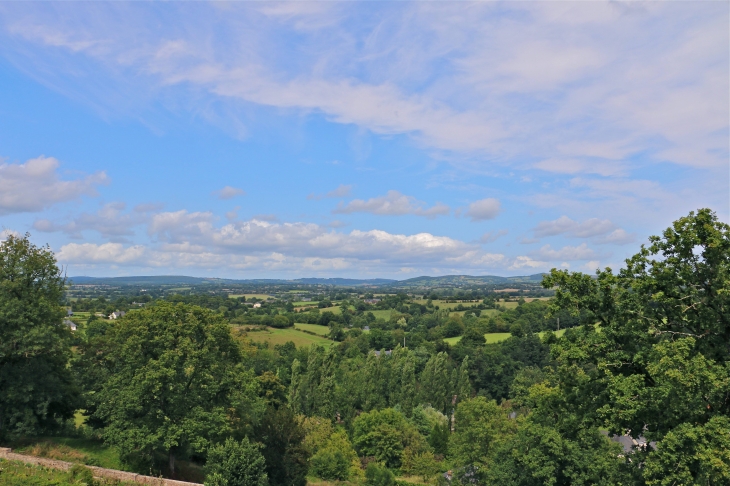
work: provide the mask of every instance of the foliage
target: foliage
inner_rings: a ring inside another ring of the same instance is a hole
[[[461,402],[457,407],[455,415],[455,429],[449,441],[449,458],[455,467],[474,466],[479,469],[486,468],[490,457],[496,444],[508,438],[515,430],[516,426],[514,422],[508,418],[507,410],[497,405],[495,401],[488,401],[483,397],[477,397]]]
[[[109,368],[109,377],[97,394],[95,417],[105,424],[104,437],[107,442],[118,447],[129,460],[146,457],[151,460],[155,452],[163,452],[168,456],[170,472],[174,475],[175,457],[188,451],[205,452],[212,442],[240,427],[240,422],[255,417],[258,385],[250,372],[242,368],[239,348],[231,337],[227,323],[220,317],[205,309],[184,304],[161,303],[128,315],[108,330],[109,338],[106,361]]]
[[[229,438],[222,444],[212,447],[209,451],[206,466],[206,486],[268,486],[265,461],[260,451],[260,445],[252,443],[246,438],[239,442]]]
[[[270,485],[275,486],[302,486],[306,484],[307,465],[309,456],[303,444],[305,432],[299,419],[289,407],[284,406],[277,409],[273,407],[268,407],[261,423],[256,428],[254,433],[256,438],[263,446],[262,452],[266,461],[266,468]]]
[[[597,272],[596,278],[578,273],[553,270],[543,283],[547,287],[558,286],[554,307],[581,316],[585,325],[582,330],[569,331],[553,347],[553,355],[558,364],[548,399],[535,401],[532,406],[545,423],[552,421],[565,438],[576,428],[603,427],[611,434],[645,438],[657,446],[632,451],[631,467],[650,484],[726,484],[730,458],[722,449],[727,434],[714,441],[707,433],[725,426],[730,415],[730,279],[730,226],[720,222],[711,210],[703,209],[678,220],[660,236],[650,237],[650,243],[626,261],[626,268],[615,274],[609,269]],[[600,332],[596,332],[591,325],[600,323]],[[557,408],[566,411],[556,417]]]
[[[362,456],[373,456],[380,462],[388,467],[397,468],[401,466],[401,459],[404,449],[410,447],[415,454],[429,449],[427,443],[412,424],[408,422],[402,413],[393,409],[384,409],[364,413],[357,417],[353,424],[353,443]]]
[[[0,242],[0,439],[38,433],[56,428],[65,420],[71,418],[77,405],[77,391],[67,366],[70,356],[70,330],[62,323],[65,312],[61,306],[65,282],[51,249],[32,245],[27,234],[23,237],[9,235],[5,241]]]
[[[366,480],[365,484],[368,486],[396,486],[395,478],[392,472],[385,467],[375,462],[369,463],[365,473]]]

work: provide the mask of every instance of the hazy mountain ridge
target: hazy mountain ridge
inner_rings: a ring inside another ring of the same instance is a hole
[[[159,276],[92,277],[84,276],[68,277],[70,282],[77,285],[180,285],[235,284],[296,284],[342,286],[360,286],[364,285],[404,287],[421,287],[479,285],[502,285],[510,283],[539,283],[542,279],[543,273],[534,275],[509,277],[489,276],[452,275],[434,277],[423,276],[402,280],[376,278],[370,279],[330,278],[303,278],[287,280],[283,279],[230,279],[206,277],[177,276],[173,275]]]

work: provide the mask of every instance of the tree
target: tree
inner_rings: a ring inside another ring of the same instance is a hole
[[[395,486],[395,478],[392,472],[385,467],[373,462],[369,463],[365,474],[366,480],[365,484],[368,486]]]
[[[70,332],[63,322],[64,310],[61,306],[64,292],[65,281],[50,248],[32,245],[27,234],[22,237],[10,235],[0,243],[0,438],[39,433],[57,427],[61,421],[72,417],[78,401],[78,393],[67,365],[70,358]]]
[[[353,442],[357,450],[364,456],[373,456],[380,462],[388,467],[397,468],[401,466],[401,459],[404,449],[410,447],[414,453],[419,453],[428,447],[425,440],[413,425],[409,423],[400,411],[390,409],[376,410],[362,414],[353,421]]]
[[[305,438],[305,432],[299,419],[289,407],[283,406],[279,408],[268,407],[261,423],[255,430],[255,437],[263,446],[262,452],[266,461],[266,468],[269,479],[269,483],[273,486],[306,486],[307,464],[309,456],[303,442]]]
[[[206,477],[205,486],[268,486],[268,481],[265,466],[265,461],[260,451],[260,445],[252,443],[246,438],[239,442],[229,438],[222,444],[214,446],[209,450],[206,465]]]
[[[552,349],[558,365],[555,380],[560,396],[571,398],[561,406],[585,426],[602,427],[617,435],[643,436],[658,446],[633,451],[631,462],[636,474],[643,476],[649,484],[725,484],[728,480],[730,455],[712,452],[713,447],[722,447],[723,439],[713,442],[703,435],[728,423],[730,409],[730,226],[720,222],[711,210],[702,209],[676,221],[660,236],[655,236],[616,274],[609,268],[598,272],[595,278],[583,274],[554,270],[542,281],[545,287],[557,287],[554,310],[568,311],[583,319],[583,328],[566,334]],[[554,401],[538,408],[544,410],[558,403]],[[594,323],[600,324],[600,333],[593,330]]]
[[[156,452],[167,454],[170,474],[175,475],[175,458],[190,451],[205,453],[212,442],[232,431],[233,423],[247,419],[251,409],[257,402],[258,385],[252,373],[242,368],[239,348],[232,338],[227,322],[220,316],[197,306],[162,302],[130,314],[119,320],[107,331],[109,338],[108,358],[109,375],[98,394],[98,407],[93,416],[105,424],[103,435],[107,443],[117,446],[128,460],[139,459],[138,450],[149,462]]]
[[[507,439],[516,429],[514,422],[508,418],[507,411],[498,406],[495,401],[488,401],[483,397],[476,397],[458,404],[455,414],[455,428],[449,443],[449,457],[456,467],[474,466],[478,469],[486,468],[493,450],[498,443]]]

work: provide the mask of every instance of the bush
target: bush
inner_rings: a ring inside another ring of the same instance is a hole
[[[205,482],[205,486],[268,486],[268,480],[265,468],[266,464],[259,445],[251,443],[245,438],[240,442],[228,438],[224,444],[212,447],[209,452],[206,467],[207,478]]]
[[[310,474],[325,480],[337,480],[344,481],[349,479],[350,460],[345,453],[338,449],[332,448],[325,448],[318,451],[310,460]]]
[[[365,485],[369,486],[395,486],[396,482],[393,474],[389,469],[374,462],[371,462],[368,466],[365,473],[366,479]]]
[[[69,471],[69,482],[80,485],[93,486],[97,484],[90,469],[84,466],[79,464],[74,464]]]

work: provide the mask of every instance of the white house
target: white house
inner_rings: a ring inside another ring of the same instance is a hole
[[[72,321],[68,319],[64,319],[63,323],[70,328],[71,331],[76,331],[77,329],[77,324]]]
[[[261,303],[257,303],[259,302],[253,304],[253,308],[259,308],[261,307]]]
[[[118,310],[109,315],[109,319],[117,319],[123,317],[126,313],[123,311],[118,311]]]

